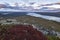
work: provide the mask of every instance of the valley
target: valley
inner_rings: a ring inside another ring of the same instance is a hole
[[[60,19],[59,19],[60,18],[59,15],[58,15],[59,13],[58,14],[57,13],[45,13],[45,14],[44,13],[40,13],[38,12],[37,14],[36,12],[32,13],[30,12],[30,13],[27,12],[27,13],[26,12],[10,12],[8,13],[8,12],[7,13],[4,12],[4,13],[0,13],[1,15],[0,15],[0,27],[1,27],[1,30],[5,29],[6,28],[6,29],[9,29],[12,28],[14,25],[20,25],[20,24],[24,24],[24,25],[32,25],[36,29],[44,34],[43,35],[47,36],[48,39],[51,40],[51,39],[54,40],[54,38],[56,38],[56,40],[59,40],[60,39],[60,22],[54,21],[55,19],[54,18],[56,17],[57,20],[59,21]],[[51,18],[54,19],[54,20],[49,20],[44,18],[45,17],[48,15],[48,16],[53,16]],[[57,14],[56,16],[55,14]],[[42,14],[40,15],[40,14]],[[45,14],[47,14],[45,15]],[[50,15],[49,14],[50,14]],[[43,15],[44,15],[44,16]],[[43,17],[43,18],[42,17]],[[58,18],[58,19],[57,19]],[[52,38],[53,37],[53,38]]]
[[[53,37],[54,36],[58,37],[58,40],[60,38],[59,34],[60,36],[59,32],[60,34],[60,23],[54,21],[50,21],[45,19],[40,18],[31,16],[19,16],[17,17],[2,17],[0,20],[0,27],[3,27],[5,30],[5,28],[10,28],[15,25],[18,25],[22,24],[27,25],[31,25],[35,27],[33,28],[35,28],[39,31],[41,32],[49,38],[49,40],[50,40],[51,35]],[[7,26],[8,26],[9,27],[7,27]],[[50,36],[49,37],[49,35],[50,35]],[[52,38],[51,37],[51,39],[52,39]]]
[[[0,0],[0,40],[60,40],[60,0]]]

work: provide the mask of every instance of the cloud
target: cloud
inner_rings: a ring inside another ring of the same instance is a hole
[[[48,16],[42,15],[35,13],[30,13],[26,14],[28,15],[36,17],[39,17],[45,19],[54,21],[59,22],[60,22],[60,17]]]
[[[58,5],[54,4],[55,5],[45,6],[43,7],[55,8],[60,8],[60,5],[56,4]]]

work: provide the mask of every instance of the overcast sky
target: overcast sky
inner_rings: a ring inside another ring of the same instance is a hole
[[[22,1],[28,3],[28,2],[32,2],[43,3],[49,3],[60,2],[60,0],[0,0],[0,3],[5,2],[10,3],[21,2]]]

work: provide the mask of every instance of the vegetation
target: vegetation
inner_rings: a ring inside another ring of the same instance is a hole
[[[41,25],[46,28],[51,29],[51,28],[56,31],[59,31],[60,33],[60,23],[53,21],[51,21],[40,18],[29,16],[22,16],[14,18],[21,22],[25,23],[36,24]]]
[[[60,40],[59,38],[55,36],[49,36],[51,35],[47,36],[48,40]]]
[[[29,39],[33,40],[37,39],[35,40],[41,40],[39,39],[43,40],[43,39],[45,40],[48,39],[44,37],[46,36],[42,36],[44,35],[40,32],[34,29],[32,26],[28,25],[28,28],[27,25],[10,25],[12,26],[8,25],[3,25],[1,26],[0,24],[0,40],[24,40],[26,37],[26,40],[31,40]],[[32,32],[32,30],[33,30],[33,31]],[[27,34],[26,35],[26,33],[27,33]]]
[[[44,27],[45,28],[47,28],[51,30],[59,31],[60,33],[60,23],[53,21],[51,21],[40,18],[29,16],[22,16],[18,17],[11,17],[17,19],[18,21],[24,23],[37,24]],[[0,38],[2,38],[2,40],[5,40],[3,38],[5,33],[6,33],[8,29],[12,27],[14,25],[1,25],[0,23]],[[58,37],[47,35],[48,40],[60,40]],[[5,18],[4,17],[4,19],[5,19]],[[7,19],[7,18],[6,17],[6,19]]]
[[[0,24],[0,39],[3,40],[4,40],[6,34],[10,34],[9,33],[8,29],[11,28],[13,28],[13,25],[3,25],[1,26]],[[60,40],[59,38],[55,36],[47,35],[48,40]]]

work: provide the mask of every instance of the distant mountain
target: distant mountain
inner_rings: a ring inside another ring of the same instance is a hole
[[[1,12],[0,15],[0,17],[15,17],[20,16],[24,16],[28,13],[24,12]]]

